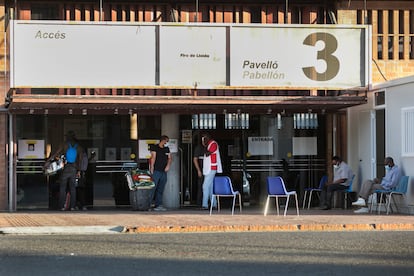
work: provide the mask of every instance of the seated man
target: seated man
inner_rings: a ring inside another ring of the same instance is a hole
[[[393,188],[398,184],[401,174],[400,170],[397,165],[394,164],[393,158],[387,156],[384,161],[386,172],[385,176],[383,177],[381,181],[377,178],[372,180],[368,180],[364,182],[359,193],[359,197],[357,201],[353,202],[352,205],[358,206],[362,207],[360,209],[353,211],[356,213],[368,213],[369,209],[367,207],[367,201],[369,196],[376,190],[384,189],[385,190],[389,190]]]
[[[324,188],[321,193],[321,204],[322,210],[327,210],[331,209],[332,196],[334,191],[339,191],[348,189],[350,182],[351,178],[352,180],[353,173],[349,165],[344,162],[339,156],[335,156],[332,158],[332,162],[334,169],[334,174],[333,181],[329,183],[329,182],[325,184]]]

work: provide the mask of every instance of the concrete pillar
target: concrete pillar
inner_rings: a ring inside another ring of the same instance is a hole
[[[181,187],[180,178],[180,170],[181,154],[179,149],[178,152],[172,153],[173,160],[169,171],[167,175],[167,183],[164,191],[163,200],[163,205],[167,208],[180,208],[180,185]],[[171,139],[177,139],[177,144],[180,138],[179,131],[179,115],[175,114],[163,114],[161,117],[161,135],[167,135]]]

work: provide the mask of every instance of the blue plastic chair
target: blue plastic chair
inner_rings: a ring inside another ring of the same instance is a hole
[[[214,178],[213,187],[213,191],[211,199],[211,202],[214,202],[214,199],[217,199],[217,209],[219,213],[220,211],[220,197],[231,197],[233,198],[232,205],[232,214],[233,216],[234,212],[236,201],[236,197],[238,197],[239,201],[240,214],[242,212],[241,195],[239,191],[234,191],[233,188],[230,178],[227,176],[217,176]],[[210,205],[210,206],[210,216],[212,213],[213,204]]]
[[[290,196],[295,196],[296,204],[297,215],[299,216],[299,211],[297,195],[296,191],[287,191],[283,180],[282,177],[278,176],[268,176],[267,179],[267,188],[268,194],[265,206],[264,215],[265,216],[267,215],[270,198],[275,198],[276,203],[277,213],[279,216],[279,204],[278,199],[279,197],[286,198],[286,202],[285,206],[284,215],[285,217],[288,208]]]
[[[343,190],[344,196],[344,206],[346,210],[348,207],[348,196],[349,194],[354,192],[353,189],[353,184],[355,177],[355,175],[353,175],[350,181],[350,183],[348,187],[349,188],[344,191]]]
[[[318,188],[306,188],[304,189],[303,206],[303,210],[305,207],[307,194],[308,194],[309,191],[308,205],[308,209],[310,209],[310,206],[312,198],[313,193],[317,193],[316,194],[320,200],[320,194],[322,191],[328,179],[327,175],[325,175],[321,177]]]
[[[394,195],[399,195],[403,197],[404,197],[407,191],[408,185],[409,176],[401,176],[401,177],[398,184],[393,188],[389,190],[387,190],[383,189],[374,191],[374,192],[377,196],[377,198],[380,193],[380,198],[376,207],[379,215],[381,210],[381,206],[383,203],[386,205],[386,209],[388,215],[391,207],[391,199],[392,201]],[[372,213],[374,202],[373,197],[371,200],[371,205],[370,210]],[[385,204],[384,201],[384,195],[385,197]],[[397,203],[396,205],[397,208]],[[394,202],[395,203],[395,199]]]

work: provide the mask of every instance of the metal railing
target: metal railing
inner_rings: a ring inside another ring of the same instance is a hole
[[[95,165],[95,169],[96,173],[111,173],[124,172],[129,169],[138,167],[139,163],[135,162],[131,162],[131,160],[114,160],[112,161],[100,160],[98,161],[94,161],[89,164],[91,165]],[[44,174],[43,168],[46,160],[38,159],[18,159],[16,163],[16,174]]]
[[[283,172],[287,169],[289,171],[295,171],[299,172],[308,171],[326,171],[326,159],[319,159],[307,158],[305,159],[290,159],[286,162],[280,159],[278,160],[246,160],[236,159],[231,161],[231,168],[232,172],[240,172],[244,170],[251,172]]]
[[[44,173],[43,168],[45,161],[40,159],[26,159],[22,160],[17,160],[16,165],[16,173],[19,174],[42,174]]]

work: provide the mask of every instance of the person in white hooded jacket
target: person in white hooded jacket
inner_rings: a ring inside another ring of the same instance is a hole
[[[208,205],[212,195],[213,191],[213,183],[216,173],[222,173],[222,167],[220,155],[219,146],[217,142],[211,138],[210,134],[204,133],[202,136],[202,143],[205,148],[205,152],[203,160],[203,173],[204,177],[203,186],[203,190],[202,209],[208,209],[209,205]],[[214,207],[216,204],[215,202],[210,202]]]

